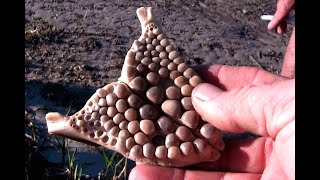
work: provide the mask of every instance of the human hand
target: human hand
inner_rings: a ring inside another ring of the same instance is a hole
[[[275,13],[271,21],[269,22],[268,27],[269,30],[277,29],[278,34],[283,34],[286,30],[287,26],[286,21],[291,11],[294,10],[295,6],[295,0],[278,0],[277,3],[277,8]],[[295,30],[293,29],[288,45],[284,58],[283,66],[281,71],[281,75],[287,77],[291,78],[295,77]]]
[[[271,21],[269,22],[268,27],[269,30],[273,30],[273,29],[277,28],[278,35],[279,34],[283,34],[286,30],[287,26],[286,21],[286,19],[290,13],[295,7],[295,0],[278,0],[277,3],[277,9]]]
[[[235,67],[216,65],[213,66],[205,67],[199,71],[206,82],[211,82],[198,85],[193,91],[192,98],[194,106],[198,113],[207,121],[222,130],[237,133],[249,132],[262,136],[257,138],[229,140],[225,142],[226,144],[225,149],[222,153],[220,159],[214,162],[208,162],[199,164],[192,167],[193,170],[154,166],[142,164],[136,166],[130,173],[129,179],[137,179],[141,180],[150,179],[163,179],[167,180],[174,179],[258,179],[294,179],[295,175],[295,95],[295,80],[275,75],[260,69],[249,67]]]

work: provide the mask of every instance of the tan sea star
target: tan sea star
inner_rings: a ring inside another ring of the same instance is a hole
[[[119,80],[98,89],[86,103],[84,107],[72,116],[64,116],[56,112],[47,113],[46,118],[49,133],[58,135],[85,142],[90,142],[118,152],[135,161],[164,166],[181,167],[206,161],[215,161],[220,157],[220,153],[224,148],[224,143],[218,129],[203,120],[194,109],[191,100],[191,91],[204,80],[190,67],[182,59],[155,19],[151,7],[142,7],[137,9],[137,15],[141,24],[142,32],[140,38],[134,41],[132,47],[127,53]]]

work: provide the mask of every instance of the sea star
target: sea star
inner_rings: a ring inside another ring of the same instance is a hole
[[[156,165],[176,167],[181,167],[207,161],[215,161],[220,157],[220,153],[224,148],[224,143],[221,136],[221,131],[202,119],[194,109],[191,99],[191,93],[194,87],[203,82],[200,76],[190,67],[182,59],[155,19],[151,7],[142,7],[137,9],[137,14],[142,30],[141,36],[133,42],[131,49],[127,52],[121,74],[117,82],[113,82],[97,90],[80,111],[70,116],[64,116],[56,112],[47,113],[46,118],[49,133],[67,137],[79,141],[97,144],[118,152],[135,161]]]

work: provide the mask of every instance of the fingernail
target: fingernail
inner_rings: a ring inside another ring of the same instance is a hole
[[[196,86],[192,93],[193,96],[202,101],[209,101],[209,100],[214,98],[223,91],[217,87],[213,85],[207,83],[203,83],[197,86]]]

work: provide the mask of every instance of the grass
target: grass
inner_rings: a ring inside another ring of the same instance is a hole
[[[65,157],[65,152],[67,153],[68,161],[68,170],[70,174],[68,175],[70,176],[69,179],[78,180],[80,180],[82,173],[82,167],[77,164],[75,164],[75,160],[77,151],[77,147],[75,150],[72,155],[71,157],[70,153],[70,149],[68,143],[67,144],[64,137],[62,137],[63,141],[62,152],[62,157],[63,161]],[[72,101],[69,101],[68,112],[67,110],[66,116],[68,116],[71,110],[72,105]],[[79,166],[79,171],[78,169]]]
[[[77,150],[76,148],[71,157],[70,152],[70,150],[68,145],[67,144],[67,149],[66,149],[68,157],[68,164],[69,168],[68,169],[69,175],[70,177],[68,178],[75,180],[80,180],[82,173],[82,167],[75,163],[75,159],[77,151]],[[79,166],[79,170],[78,168]]]
[[[110,168],[112,171],[112,179],[118,179],[122,177],[125,179],[127,179],[127,158],[122,156],[122,155],[116,152],[113,152],[110,158],[107,155],[104,149],[102,149],[103,158],[105,162],[105,166],[106,170],[105,176],[108,176],[109,170]],[[117,170],[120,169],[122,170],[117,174]]]
[[[100,147],[102,148],[102,154],[105,164],[105,169],[98,175],[98,179],[103,180],[111,179],[115,180],[120,179],[127,179],[127,169],[128,171],[127,165],[128,161],[127,158],[116,152],[113,152],[112,155],[108,156],[106,151],[105,151],[104,147]],[[75,150],[71,155],[70,151],[71,152],[69,147],[67,143],[66,144],[66,151],[68,159],[68,179],[76,180],[80,180],[84,175],[82,173],[82,166],[75,163],[77,152],[77,147]]]
[[[62,162],[64,162],[65,156],[67,151],[68,154],[69,152],[69,148],[64,137],[56,136],[55,135],[56,140],[58,143],[61,149],[62,156],[61,159],[62,157]],[[69,101],[68,109],[66,115],[67,116],[68,116],[71,110],[72,105],[72,101]]]
[[[25,44],[28,48],[29,46],[35,49],[39,43],[45,43],[60,42],[61,38],[64,34],[64,30],[62,29],[57,28],[57,27],[50,24],[42,18],[40,17],[33,17],[33,23],[28,24],[25,29]]]
[[[108,154],[104,147],[100,147],[96,149],[101,152],[104,162],[105,166],[104,168],[97,176],[99,180],[105,180],[114,179],[112,180],[121,179],[127,179],[128,167],[128,159],[121,154],[114,151],[112,153]],[[70,147],[66,139],[65,138],[56,136],[59,145],[57,145],[61,148],[62,154],[62,162],[64,162],[65,156],[66,154],[67,158],[67,163],[64,167],[68,170],[64,171],[67,173],[68,179],[73,180],[80,180],[82,176],[83,178],[85,175],[85,171],[83,175],[83,170],[82,166],[76,163],[76,158],[78,152],[76,147],[75,150],[72,154],[70,148]]]

